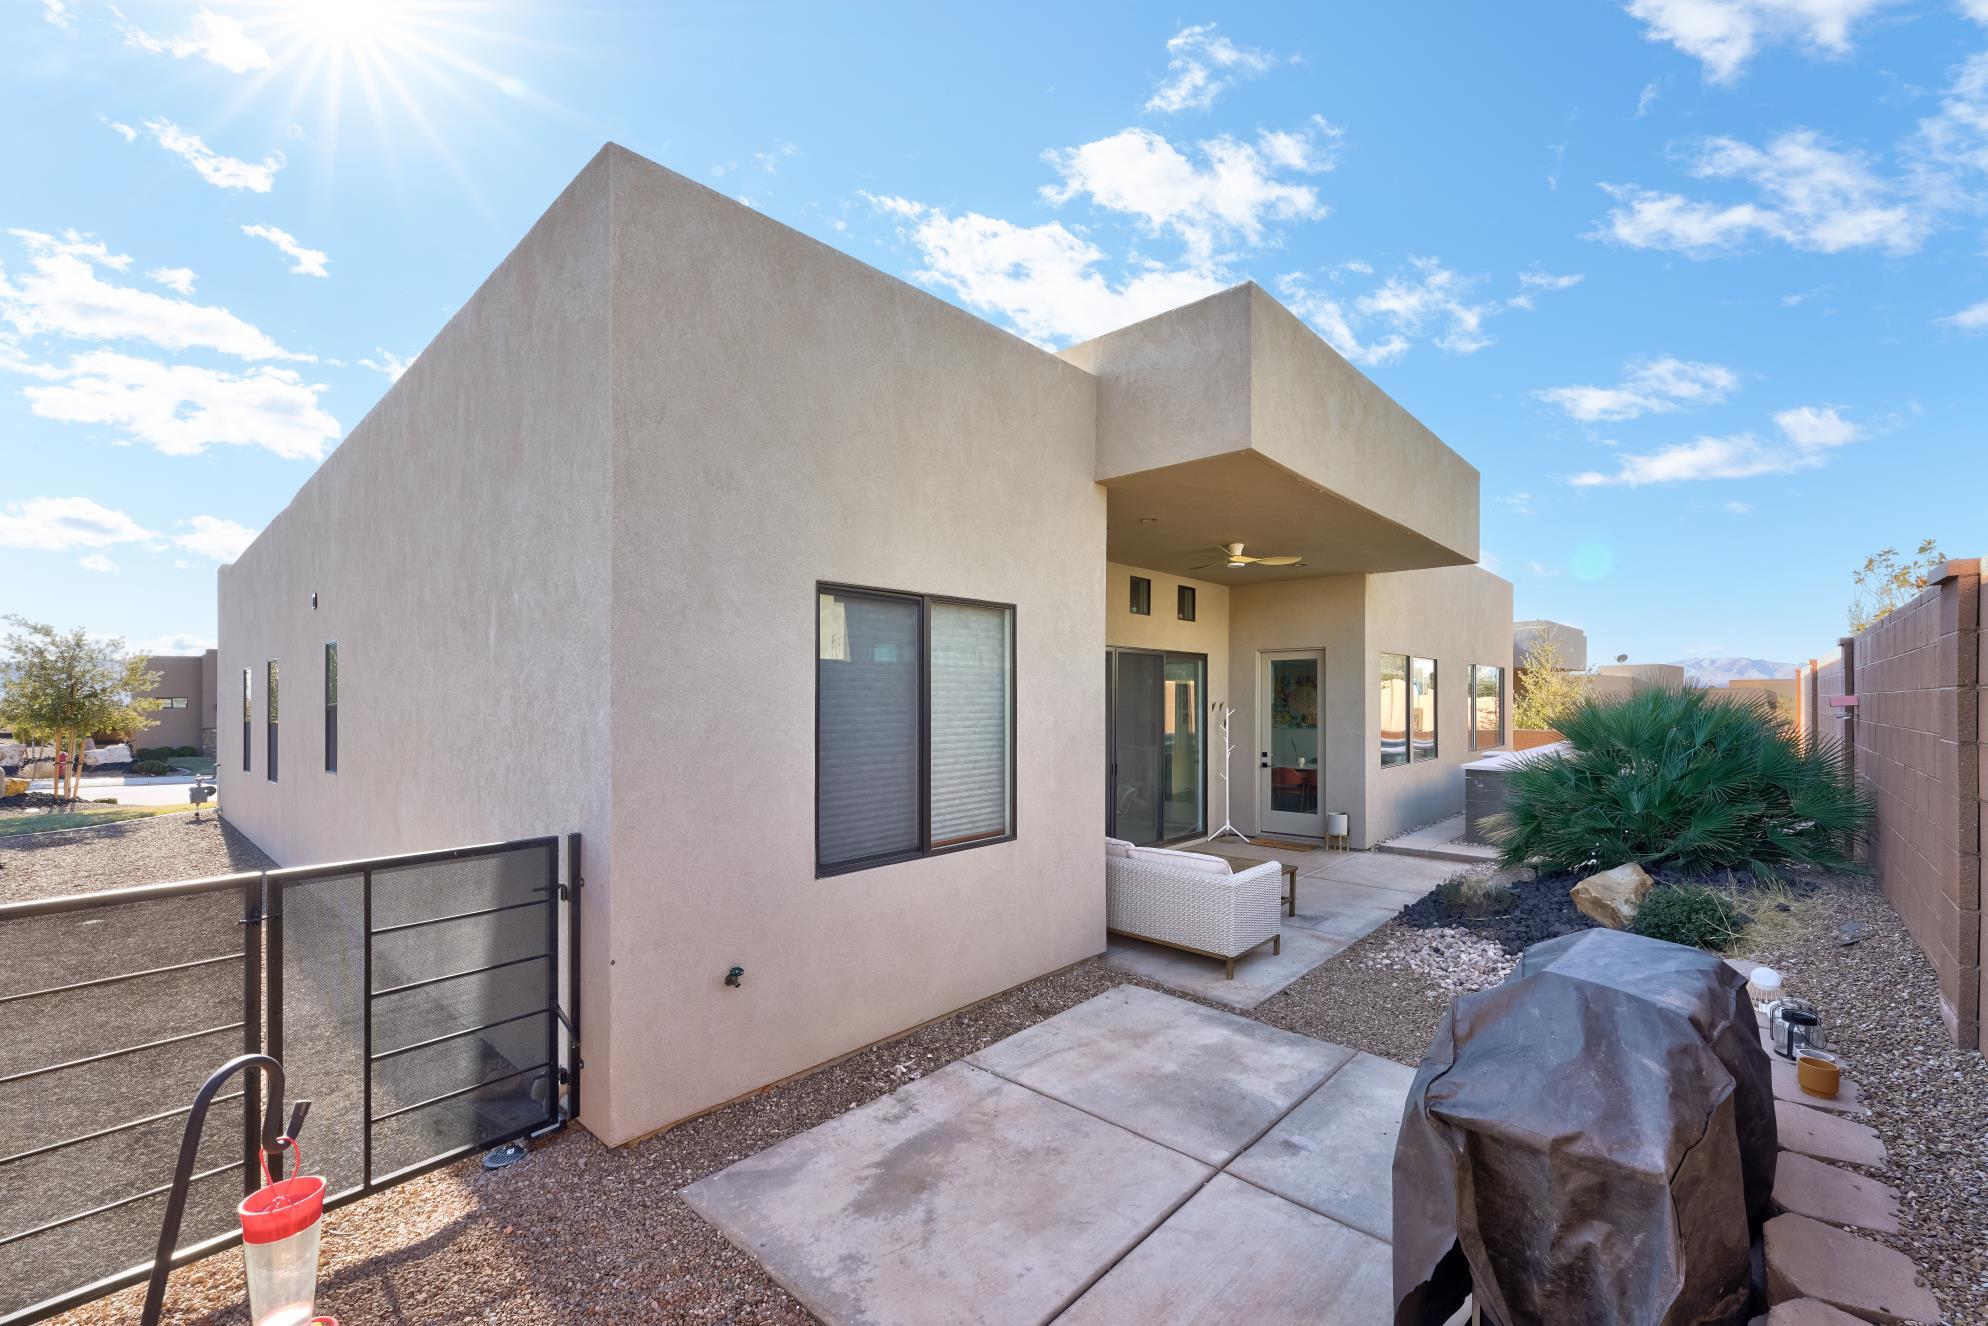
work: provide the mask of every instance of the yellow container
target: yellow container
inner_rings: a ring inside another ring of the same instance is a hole
[[[27,793],[30,787],[30,780],[23,778],[6,777],[4,781],[4,789],[0,791],[0,796],[10,797]]]
[[[1832,1055],[1807,1049],[1797,1056],[1798,1086],[1805,1092],[1823,1098],[1834,1098],[1840,1090],[1840,1068]]]

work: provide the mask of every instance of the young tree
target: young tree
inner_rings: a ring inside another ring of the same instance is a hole
[[[1948,558],[1938,549],[1936,540],[1929,538],[1921,541],[1912,560],[1902,560],[1897,548],[1887,547],[1868,557],[1853,575],[1855,588],[1848,612],[1850,633],[1861,633],[1913,598],[1930,583],[1932,575],[1943,567]]]
[[[94,641],[80,628],[65,633],[14,615],[5,619],[14,629],[5,639],[7,658],[0,690],[0,726],[10,727],[23,742],[50,745],[66,758],[63,783],[55,789],[58,796],[76,799],[85,739],[92,733],[109,729],[135,733],[154,724],[147,714],[159,704],[148,696],[161,674],[146,670],[144,658],[128,656],[124,640]]]
[[[1529,644],[1514,679],[1513,727],[1529,729],[1552,729],[1557,719],[1590,694],[1588,673],[1570,671],[1550,636],[1540,633]]]

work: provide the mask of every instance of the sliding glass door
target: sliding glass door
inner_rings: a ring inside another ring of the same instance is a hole
[[[1143,845],[1195,837],[1205,832],[1205,786],[1206,658],[1200,655],[1120,648],[1107,650],[1107,724],[1108,740],[1107,833]]]

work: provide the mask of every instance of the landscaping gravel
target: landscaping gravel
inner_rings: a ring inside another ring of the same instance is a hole
[[[1420,929],[1459,929],[1499,945],[1514,956],[1533,944],[1597,925],[1573,905],[1568,893],[1579,877],[1567,873],[1538,876],[1528,870],[1498,873],[1497,879],[1511,889],[1516,901],[1510,910],[1490,916],[1472,918],[1458,916],[1447,907],[1440,890],[1432,891],[1400,912],[1399,924]],[[1481,876],[1490,873],[1481,869],[1467,873]]]
[[[196,823],[191,814],[170,814],[78,829],[0,838],[0,902],[13,902],[160,882],[176,881],[273,867],[275,863],[241,833],[209,813]]]

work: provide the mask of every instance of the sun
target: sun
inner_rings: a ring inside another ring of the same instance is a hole
[[[390,0],[286,0],[272,8],[272,27],[277,33],[288,28],[287,34],[314,53],[360,53],[404,46],[419,7]]]

